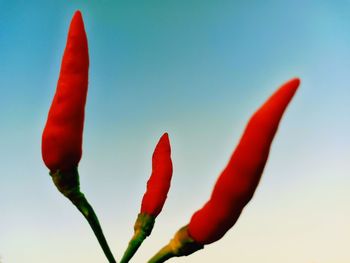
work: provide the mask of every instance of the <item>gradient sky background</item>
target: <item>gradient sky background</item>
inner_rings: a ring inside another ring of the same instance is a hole
[[[88,225],[79,213],[55,188],[41,159],[41,134],[55,89],[69,22],[75,10],[82,10],[89,42],[90,58],[90,73],[84,137],[83,156],[80,167],[82,189],[96,210],[116,258],[120,258],[129,240],[151,168],[151,157],[155,144],[164,131],[169,132],[174,166],[172,186],[165,206],[152,233],[135,256],[133,262],[144,262],[171,238],[176,230],[187,223],[193,212],[202,206],[209,196],[214,182],[230,156],[250,116],[280,84],[297,75],[303,82],[285,115],[273,144],[269,160],[260,185],[251,203],[247,206],[236,225],[219,241],[188,257],[174,259],[170,262],[311,263],[350,263],[348,247],[350,240],[350,87],[350,1],[219,1],[204,0],[152,1],[10,1],[0,0],[0,157],[1,163],[0,186],[0,255],[2,263],[16,263],[107,262]]]

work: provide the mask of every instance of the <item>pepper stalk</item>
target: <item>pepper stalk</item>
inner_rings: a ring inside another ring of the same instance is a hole
[[[75,205],[77,209],[81,212],[88,222],[94,233],[106,257],[110,263],[116,263],[116,262],[105,237],[97,216],[92,207],[87,200],[84,194],[80,190],[80,186],[78,169],[76,168],[71,170],[62,172],[58,170],[54,173],[50,172],[50,174],[55,185],[58,190]]]

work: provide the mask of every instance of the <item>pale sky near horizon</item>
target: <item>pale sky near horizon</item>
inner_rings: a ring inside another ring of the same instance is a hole
[[[349,263],[350,223],[350,15],[350,1],[263,1],[193,0],[136,2],[102,0],[98,1],[0,1],[0,216],[0,263],[82,262],[86,263],[107,262],[90,228],[78,211],[55,189],[41,158],[40,145],[42,131],[55,88],[68,27],[74,11],[78,9],[82,12],[89,43],[90,63],[89,89],[84,134],[83,157],[79,167],[82,189],[96,210],[113,253],[120,258],[130,238],[150,171],[153,148],[161,135],[167,130],[171,141],[174,172],[172,184],[165,207],[157,219],[154,229],[131,262],[145,262],[174,235],[207,200],[217,176],[226,164],[250,116],[282,83],[296,76],[301,79],[301,86],[286,112],[274,141],[266,168],[257,192],[237,223],[221,240],[190,256],[172,259],[168,262],[199,263],[222,262],[257,263]]]

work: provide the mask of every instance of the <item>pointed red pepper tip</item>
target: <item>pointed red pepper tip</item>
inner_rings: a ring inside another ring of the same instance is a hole
[[[254,115],[253,117],[260,116],[261,114],[266,115],[264,114],[269,115],[270,114],[274,116],[275,114],[276,118],[270,118],[271,120],[275,119],[277,122],[276,126],[277,125],[285,109],[288,105],[288,104],[293,97],[297,90],[300,84],[300,79],[298,78],[294,78],[290,80],[281,85],[279,89],[276,90],[270,97],[260,108]],[[265,112],[267,111],[271,112],[268,114]]]
[[[73,17],[80,16],[81,18],[82,15],[80,10],[79,10],[75,11],[75,12]]]
[[[167,132],[165,132],[160,139],[159,142],[169,143],[169,137]]]
[[[297,86],[299,85],[301,81],[300,82],[300,78],[296,77],[295,77],[291,79],[287,82],[285,83],[292,83]]]
[[[75,24],[83,24],[83,20],[81,11],[79,10],[77,10],[74,14],[72,20],[72,22],[70,23]]]
[[[169,151],[171,150],[170,145],[169,137],[167,132],[165,132],[159,140],[156,147],[154,151],[154,153],[161,151]]]
[[[75,12],[71,21],[69,31],[69,35],[76,35],[85,34],[85,31],[84,24],[81,12],[79,10]]]
[[[280,89],[277,90],[274,95],[273,94],[269,100],[271,100],[271,98],[276,96],[277,94],[281,94],[280,96],[289,101],[290,100],[292,99],[300,84],[300,79],[298,78],[293,78],[281,86]],[[283,94],[285,95],[282,95]],[[282,101],[282,98],[281,99]],[[288,102],[287,103],[288,105]]]
[[[299,78],[295,77],[297,78],[294,78],[285,83],[284,86],[289,86],[293,91],[294,94],[295,92],[298,88],[300,84],[300,82],[301,82]]]

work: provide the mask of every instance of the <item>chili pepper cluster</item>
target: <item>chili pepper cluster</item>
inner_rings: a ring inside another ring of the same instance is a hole
[[[235,224],[244,208],[254,195],[264,169],[272,142],[283,114],[294,95],[300,83],[299,79],[295,78],[282,85],[251,117],[238,144],[227,165],[219,176],[208,201],[197,211],[191,217],[188,224],[181,228],[165,247],[147,262],[151,263],[164,262],[173,257],[186,256],[222,238],[229,229]],[[95,212],[80,189],[78,167],[82,154],[82,144],[84,121],[84,116],[88,85],[89,59],[87,38],[81,13],[77,11],[74,15],[69,28],[66,46],[64,52],[56,91],[49,111],[47,121],[42,136],[42,155],[44,163],[48,168],[53,181],[58,190],[75,205],[89,223],[109,263],[116,262],[107,242]],[[164,133],[155,148],[152,159],[152,172],[147,184],[147,189],[142,199],[140,211],[134,225],[134,233],[119,263],[128,263],[147,236],[151,234],[156,218],[160,213],[166,200],[171,183],[173,168],[171,157],[171,149],[168,134]]]

